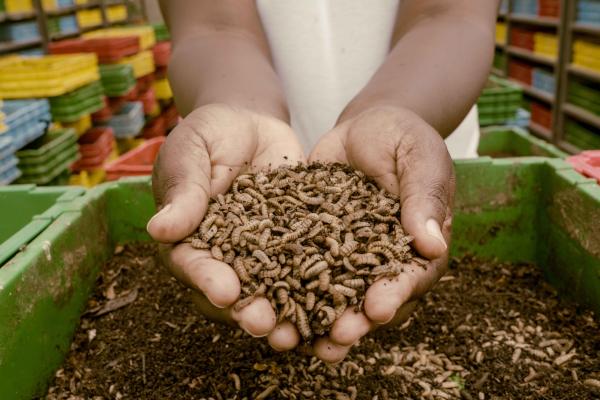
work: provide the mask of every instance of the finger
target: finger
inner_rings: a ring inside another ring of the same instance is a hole
[[[339,319],[336,320],[329,333],[331,341],[339,345],[346,346],[352,345],[369,332],[375,327],[374,323],[368,319],[364,312],[358,312],[353,309],[346,309]]]
[[[343,360],[350,350],[351,346],[344,346],[334,343],[331,339],[327,337],[323,337],[316,340],[314,344],[314,353],[318,358],[327,363],[337,363]]]
[[[199,313],[204,316],[209,320],[229,324],[233,326],[237,325],[236,324],[231,315],[231,311],[230,307],[224,308],[219,308],[213,305],[202,293],[195,291],[190,291],[191,298]]]
[[[205,214],[210,194],[211,163],[205,143],[187,124],[183,123],[173,130],[161,148],[153,172],[153,189],[160,211],[151,218],[147,226],[148,233],[156,240],[165,243],[170,243],[178,241],[189,235],[197,228]]]
[[[255,337],[262,337],[266,335],[274,329],[276,322],[276,315],[269,301],[264,296],[256,299],[239,311],[232,311],[232,317],[234,321],[238,322],[239,326],[252,336]]]
[[[342,131],[347,128],[344,126],[338,126],[327,133],[320,139],[309,156],[309,163],[315,162],[328,163],[346,163],[348,162],[345,151],[345,136]]]
[[[268,342],[271,347],[275,350],[281,352],[290,350],[294,348],[299,345],[300,339],[300,335],[297,329],[292,323],[288,321],[284,321],[276,326],[268,335]]]
[[[175,246],[163,245],[164,263],[173,275],[181,282],[185,285],[195,290],[201,291],[214,306],[221,308],[226,307],[232,304],[238,299],[241,289],[238,277],[234,270],[228,265],[220,261],[213,259],[208,251],[203,251],[192,248],[189,244],[179,244]]]

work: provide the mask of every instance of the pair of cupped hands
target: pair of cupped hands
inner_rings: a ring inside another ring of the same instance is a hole
[[[394,279],[381,279],[368,288],[362,312],[347,309],[333,325],[328,335],[314,340],[311,351],[324,362],[339,362],[361,337],[381,326],[406,321],[416,304],[416,300],[432,287],[444,273],[447,265],[454,180],[452,162],[442,138],[432,127],[411,111],[391,106],[370,108],[356,115],[340,120],[334,128],[324,135],[307,159],[291,127],[280,119],[241,108],[212,103],[198,108],[187,116],[170,134],[161,149],[154,168],[153,189],[159,211],[148,223],[148,232],[161,246],[163,261],[175,278],[191,289],[200,312],[210,319],[237,324],[253,337],[267,337],[268,343],[277,351],[291,350],[300,343],[300,336],[292,322],[276,323],[275,312],[266,298],[259,298],[237,312],[231,307],[240,297],[240,281],[231,266],[212,258],[209,251],[193,249],[189,244],[179,242],[197,229],[205,214],[210,198],[227,191],[238,175],[284,164],[294,164],[316,161],[345,163],[371,177],[381,187],[398,196],[401,202],[401,222],[406,232],[414,236],[413,248],[430,261],[426,268],[415,266]]]

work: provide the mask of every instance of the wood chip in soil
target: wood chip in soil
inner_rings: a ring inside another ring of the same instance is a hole
[[[592,313],[560,300],[534,266],[483,262],[472,258],[452,261],[447,275],[423,300],[411,318],[405,324],[369,335],[337,366],[326,365],[302,351],[278,353],[271,350],[264,339],[252,339],[235,328],[207,321],[196,313],[187,292],[158,265],[155,244],[126,245],[105,266],[64,364],[56,373],[45,399],[305,399],[589,399],[600,398],[600,348],[598,320]],[[102,309],[112,299],[125,298],[136,290],[135,301],[96,317],[92,311]]]

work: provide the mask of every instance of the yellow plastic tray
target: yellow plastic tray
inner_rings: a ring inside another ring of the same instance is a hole
[[[125,138],[123,139],[117,139],[117,143],[118,153],[121,155],[139,146],[145,142],[145,139],[141,138]]]
[[[10,14],[17,13],[26,13],[34,11],[33,2],[32,0],[4,0],[6,12]]]
[[[82,28],[97,26],[101,25],[103,23],[101,10],[98,8],[92,8],[94,9],[81,10],[76,13],[76,17],[79,25]]]
[[[106,9],[107,17],[108,21],[111,22],[118,22],[126,20],[128,16],[127,9],[128,8],[124,5],[113,5],[115,6],[111,6]]]
[[[132,56],[126,57],[119,61],[118,60],[118,64],[128,64],[132,66],[134,74],[134,76],[136,79],[152,73],[155,71],[154,59],[151,51],[146,50]]]
[[[496,43],[502,44],[506,44],[507,32],[507,27],[505,23],[498,22],[496,24],[495,39]]]
[[[582,56],[587,56],[591,58],[600,58],[600,44],[597,44],[581,40],[575,40],[573,47],[575,56],[581,55]]]
[[[80,54],[76,55],[56,55],[33,58],[11,56],[0,60],[0,98],[29,98],[58,96],[100,79],[95,54]]]
[[[61,123],[61,127],[70,128],[74,129],[77,135],[80,136],[84,134],[89,129],[92,127],[92,119],[90,114],[88,114],[76,121],[71,123]]]
[[[173,96],[172,90],[169,83],[168,79],[163,79],[157,80],[153,83],[153,87],[155,91],[156,97],[158,99],[163,100],[167,100],[172,98]]]
[[[69,185],[82,186],[89,188],[93,187],[101,183],[105,180],[106,172],[102,169],[94,169],[96,170],[82,171],[71,175],[69,181]]]
[[[573,62],[576,65],[590,69],[600,72],[600,59],[596,58],[578,55],[575,55]]]
[[[140,49],[149,49],[155,45],[156,41],[153,27],[147,26],[128,26],[126,27],[116,27],[96,30],[91,32],[86,33],[82,36],[85,38],[98,38],[115,37],[134,36],[138,36],[140,40]]]

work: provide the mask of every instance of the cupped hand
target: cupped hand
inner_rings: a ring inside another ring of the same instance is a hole
[[[452,217],[451,209],[455,183],[452,162],[443,140],[437,132],[417,115],[409,110],[393,107],[374,107],[341,122],[321,139],[309,157],[309,161],[336,162],[345,163],[363,172],[376,181],[379,186],[398,196],[401,202],[401,222],[406,232],[414,237],[413,246],[420,255],[430,260],[425,268],[416,265],[396,278],[378,280],[367,290],[362,313],[348,309],[334,324],[328,336],[320,339],[315,343],[315,352],[318,357],[329,362],[336,362],[343,359],[352,345],[364,335],[380,326],[405,320],[413,310],[417,299],[433,286],[446,271],[448,256],[448,247]]]
[[[240,282],[234,270],[228,265],[211,257],[209,251],[195,249],[185,243],[177,243],[195,231],[205,215],[210,198],[227,191],[236,177],[241,174],[269,167],[274,168],[282,164],[295,164],[305,161],[302,149],[290,127],[281,120],[247,110],[219,104],[202,106],[192,112],[170,133],[161,149],[154,167],[152,184],[156,203],[159,210],[148,223],[147,230],[154,239],[161,243],[161,252],[165,264],[177,279],[193,290],[195,302],[203,314],[212,319],[236,323],[254,337],[269,335],[269,341],[275,349],[284,350],[295,347],[300,339],[297,331],[287,322],[276,326],[275,313],[267,299],[259,298],[239,311],[234,311],[232,305],[240,296]]]

